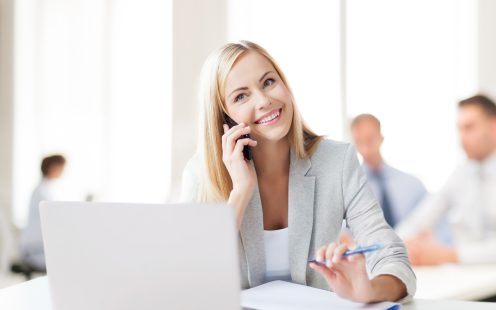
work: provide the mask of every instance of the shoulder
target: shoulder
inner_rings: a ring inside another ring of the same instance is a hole
[[[182,178],[183,185],[190,185],[199,183],[201,163],[200,158],[196,153],[192,158],[189,159],[183,171]]]
[[[391,178],[396,182],[400,182],[404,184],[409,187],[415,186],[418,188],[425,188],[425,187],[421,180],[415,176],[406,172],[400,170],[391,166],[387,165],[386,164],[386,168]]]
[[[53,190],[52,185],[49,181],[45,180],[44,180],[40,182],[40,183],[35,189],[33,193],[33,196],[40,200],[51,200],[52,192]]]
[[[359,166],[358,159],[354,147],[349,143],[326,139],[321,141],[315,152],[310,157],[312,168],[311,167],[312,172],[317,174],[322,173],[325,171],[329,172],[332,171],[336,173],[340,173],[350,168],[350,164],[354,169]]]
[[[184,171],[183,169],[183,174],[186,174],[193,175],[197,174],[198,170],[200,166],[200,161],[199,156],[195,154],[194,156],[190,158],[185,166]]]
[[[463,191],[466,186],[467,182],[475,177],[477,168],[474,162],[467,160],[457,166],[454,170],[449,176],[443,186],[443,189],[448,190],[456,191],[461,190]]]
[[[318,164],[322,162],[340,161],[342,162],[351,148],[354,154],[354,149],[350,143],[343,142],[326,139],[323,139],[319,144],[315,151],[310,157],[312,164]]]
[[[200,180],[200,161],[199,156],[195,155],[188,161],[183,171],[182,178],[182,182],[181,201],[191,201],[195,198],[198,193]]]

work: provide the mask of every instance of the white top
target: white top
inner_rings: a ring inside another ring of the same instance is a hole
[[[266,262],[265,282],[268,282],[278,280],[291,281],[289,258],[289,250],[288,227],[283,229],[275,230],[264,230],[264,242]]]
[[[482,162],[469,161],[458,168],[448,180],[440,192],[430,197],[412,213],[412,216],[400,224],[397,228],[398,234],[403,238],[408,238],[413,236],[421,230],[427,228],[431,228],[443,218],[447,219],[453,234],[453,239],[460,262],[465,263],[496,263],[496,153]]]

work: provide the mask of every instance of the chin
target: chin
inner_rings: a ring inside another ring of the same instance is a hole
[[[271,132],[264,133],[260,133],[259,135],[259,139],[264,141],[271,142],[277,142],[281,140],[289,138],[288,137],[289,129],[283,128],[280,129],[276,129],[269,131]]]

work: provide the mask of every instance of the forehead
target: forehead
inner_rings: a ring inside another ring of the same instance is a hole
[[[248,51],[244,53],[237,59],[226,78],[225,91],[229,94],[233,90],[239,87],[249,86],[254,80],[258,82],[261,76],[268,71],[275,71],[275,70],[272,64],[267,58],[255,51]]]
[[[487,115],[484,112],[482,108],[476,105],[468,105],[464,107],[460,107],[458,115],[458,120],[460,123],[476,121],[484,121],[488,119]]]
[[[361,120],[353,127],[352,131],[358,133],[378,133],[379,131],[379,127],[376,121],[373,120],[368,118],[366,118]]]

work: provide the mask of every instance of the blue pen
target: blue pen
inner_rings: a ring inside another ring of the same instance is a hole
[[[352,250],[348,250],[342,255],[345,257],[356,254],[362,254],[366,253],[371,252],[382,249],[384,246],[381,244],[374,244],[369,246],[363,247],[359,247]],[[319,264],[321,265],[326,263],[324,262],[319,262],[315,259],[308,261],[308,263],[314,263]]]

